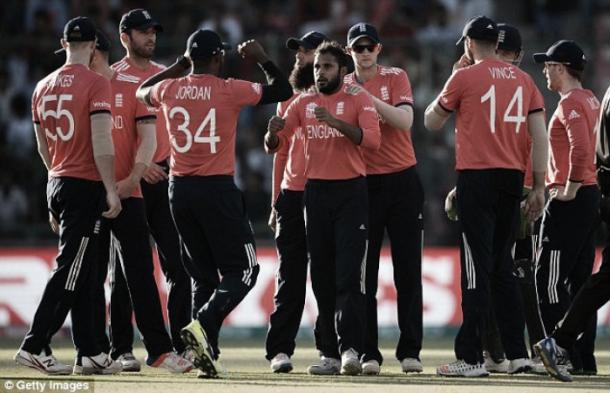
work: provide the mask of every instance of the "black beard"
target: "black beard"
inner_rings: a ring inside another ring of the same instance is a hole
[[[310,88],[314,83],[313,67],[313,63],[309,63],[301,67],[294,66],[289,78],[289,81],[292,86],[294,90],[300,91],[304,91]]]
[[[154,53],[154,48],[153,50],[149,52],[145,47],[145,46],[140,47],[135,45],[132,45],[132,49],[133,51],[138,57],[151,60],[150,59],[153,57]]]
[[[336,78],[328,81],[326,86],[324,87],[318,88],[319,92],[323,93],[324,94],[331,94],[335,92],[337,90],[341,83],[341,79],[338,75]]]

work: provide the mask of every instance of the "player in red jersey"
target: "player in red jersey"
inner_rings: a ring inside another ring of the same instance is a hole
[[[358,354],[363,353],[364,328],[366,257],[368,246],[368,195],[365,182],[366,166],[363,149],[378,149],[380,141],[380,135],[377,112],[369,95],[363,92],[351,96],[345,91],[343,81],[347,72],[348,56],[337,43],[325,42],[317,48],[314,63],[315,92],[304,93],[294,100],[282,118],[275,116],[271,118],[265,138],[266,146],[271,152],[289,143],[295,132],[300,128],[304,134],[305,170],[307,181],[304,195],[308,250],[310,255],[312,286],[318,305],[319,319],[326,321],[336,318],[336,331],[332,324],[320,323],[318,335],[323,339],[316,343],[321,353],[321,363],[310,367],[309,372],[317,375],[319,368],[329,372],[356,375],[362,372]]]
[[[117,194],[114,173],[114,150],[111,135],[110,82],[87,68],[95,47],[95,26],[89,18],[77,17],[65,24],[62,44],[67,54],[66,63],[38,83],[32,98],[32,112],[39,153],[49,173],[47,188],[48,206],[52,228],[59,234],[59,253],[56,259],[57,265],[48,281],[31,326],[15,358],[18,363],[48,374],[68,374],[72,372],[86,374],[113,374],[121,371],[121,365],[102,352],[95,338],[92,323],[92,304],[89,292],[95,281],[94,273],[97,260],[97,244],[101,217],[114,218],[121,212],[121,203]],[[52,336],[62,325],[69,311],[71,311],[73,339],[78,352],[74,368],[60,364],[52,354],[45,351]],[[102,212],[105,204],[108,210]]]
[[[594,240],[599,218],[600,191],[597,182],[595,161],[596,155],[596,124],[598,120],[600,104],[592,91],[582,88],[582,76],[586,62],[584,52],[575,42],[562,40],[555,43],[544,53],[533,54],[536,63],[543,63],[548,88],[560,94],[560,100],[549,124],[550,157],[547,178],[550,200],[543,217],[540,231],[536,275],[537,294],[543,332],[551,332],[564,315],[577,291],[591,274],[595,255]],[[594,356],[595,320],[592,316],[587,323],[584,336],[574,348],[568,348],[574,372],[596,373],[596,364]]]
[[[602,263],[598,271],[589,278],[577,293],[564,317],[550,336],[537,344],[537,350],[541,353],[548,371],[555,378],[566,381],[571,381],[570,377],[559,369],[561,364],[565,365],[565,361],[568,356],[567,349],[574,347],[582,333],[588,328],[591,320],[595,318],[598,309],[610,300],[610,238],[607,231],[606,245],[602,253]],[[610,132],[610,88],[607,89],[601,104],[599,121],[596,128],[597,140],[597,149],[598,183],[602,196],[600,207],[600,215],[606,226],[610,225],[610,152],[609,148]]]
[[[544,202],[544,172],[546,164],[547,144],[544,129],[544,102],[531,77],[516,67],[497,59],[496,48],[498,30],[495,22],[483,15],[469,20],[457,45],[464,44],[465,53],[437,99],[430,104],[425,113],[425,124],[428,129],[435,130],[441,129],[452,112],[456,110],[456,168],[458,175],[456,192],[458,212],[462,233],[461,274],[463,322],[455,342],[456,361],[437,368],[438,375],[475,377],[489,375],[483,364],[482,338],[486,333],[487,314],[493,300],[503,345],[508,359],[514,362],[515,373],[525,371],[530,365],[522,331],[524,323],[509,253],[515,238],[519,217],[519,207],[523,184],[523,176],[528,161],[527,132],[532,135],[533,147],[534,188],[525,204],[530,220],[541,214]]]
[[[122,201],[123,210],[114,220],[102,222],[100,237],[100,262],[98,272],[98,310],[96,324],[100,346],[106,351],[110,351],[111,347],[105,332],[106,326],[106,303],[103,289],[110,263],[111,273],[111,288],[115,286],[117,275],[124,275],[129,289],[129,297],[148,355],[146,362],[149,366],[165,368],[174,373],[187,372],[193,368],[193,364],[172,351],[172,344],[165,327],[159,294],[154,275],[154,268],[144,204],[140,187],[140,180],[151,161],[156,147],[155,125],[156,117],[155,110],[136,100],[124,98],[135,96],[139,80],[130,75],[112,70],[108,62],[109,58],[110,44],[107,38],[98,30],[96,51],[91,63],[91,69],[110,80],[112,91],[113,138],[116,160],[115,171],[118,193]],[[124,360],[119,356],[118,361]],[[117,301],[116,297],[110,301]]]
[[[271,362],[270,366],[273,372],[288,372],[292,370],[290,358],[294,352],[296,337],[300,323],[305,302],[308,260],[303,205],[303,197],[306,180],[302,130],[297,130],[288,144],[283,145],[274,155],[273,172],[272,207],[269,223],[274,231],[279,261],[277,276],[276,292],[274,298],[275,308],[270,318],[266,342],[266,358]],[[291,38],[287,40],[286,47],[296,52],[294,66],[289,79],[294,92],[293,97],[277,105],[277,116],[283,116],[287,108],[300,94],[313,88],[313,64],[315,48],[324,41],[328,40],[326,36],[313,30],[300,38]]]
[[[185,271],[181,254],[181,243],[170,212],[168,196],[168,177],[170,148],[165,116],[159,111],[156,123],[157,147],[152,160],[144,173],[141,186],[149,229],[155,241],[161,267],[168,285],[167,311],[173,347],[179,353],[184,353],[185,347],[180,338],[180,329],[191,321],[191,286],[189,277]],[[111,66],[115,71],[130,75],[138,85],[166,67],[151,60],[155,50],[157,33],[164,31],[162,27],[145,9],[133,9],[123,15],[119,24],[120,40],[126,51],[126,56]],[[135,371],[140,370],[140,365],[132,353],[133,334],[132,319],[132,308],[128,299],[129,293],[123,276],[118,273],[112,295],[117,300],[111,302],[112,347],[112,356],[122,362],[124,370]],[[135,95],[123,96],[123,102],[136,105]]]
[[[355,72],[346,76],[345,82],[351,85],[351,91],[365,90],[370,95],[380,116],[381,141],[380,150],[363,150],[367,168],[367,180],[369,199],[369,247],[367,259],[365,351],[362,360],[363,374],[378,375],[383,358],[378,348],[377,305],[376,297],[380,254],[386,229],[390,239],[397,300],[398,321],[400,336],[395,354],[404,372],[423,372],[423,367],[419,359],[423,330],[423,316],[421,266],[423,239],[423,211],[424,193],[416,168],[416,160],[411,139],[411,128],[413,121],[413,98],[409,80],[405,70],[376,64],[382,47],[376,28],[371,24],[359,23],[351,27],[348,33],[348,50],[355,64]]]
[[[534,330],[539,328],[534,272],[535,236],[532,229],[533,224],[522,214],[520,218],[520,230],[515,243],[514,255],[508,255],[514,263],[513,267],[519,284],[524,314],[529,334],[531,349],[534,357],[533,345],[537,342],[532,339],[538,336]],[[487,334],[483,338],[484,357],[486,370],[492,373],[514,373],[515,362],[511,363],[506,359],[495,317],[494,307],[490,309]],[[524,54],[521,37],[518,29],[511,25],[503,23],[498,24],[499,37],[496,51],[500,60],[519,66]],[[455,187],[447,197],[445,204],[448,217],[452,220],[458,220],[455,216]],[[531,160],[528,160],[524,181],[523,196],[527,195],[532,188],[533,178]],[[532,372],[547,374],[539,358],[535,357],[532,362]],[[528,143],[526,147],[527,153],[531,152],[531,138],[528,131]],[[527,127],[527,123],[522,126]]]
[[[187,249],[186,262],[200,273],[193,276],[196,319],[181,331],[185,343],[195,354],[194,364],[199,368],[201,377],[216,377],[218,371],[215,363],[219,356],[218,337],[223,320],[236,307],[255,284],[259,269],[256,256],[254,239],[241,192],[234,183],[236,126],[239,113],[244,106],[262,105],[287,100],[292,93],[289,83],[255,40],[247,41],[238,47],[239,54],[258,62],[269,81],[268,85],[219,77],[224,61],[224,51],[227,47],[216,33],[210,30],[198,30],[189,37],[185,56],[172,66],[149,79],[138,90],[137,95],[140,100],[163,110],[167,117],[171,137],[170,202],[174,220]],[[192,65],[192,72],[184,77],[180,77]]]

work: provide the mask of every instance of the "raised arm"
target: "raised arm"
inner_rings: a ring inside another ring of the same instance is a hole
[[[291,97],[293,93],[292,88],[287,78],[277,66],[270,59],[260,44],[255,40],[249,40],[238,45],[238,53],[244,58],[250,58],[257,62],[264,73],[268,84],[262,86],[262,92],[261,97],[257,105],[262,105],[284,101]]]

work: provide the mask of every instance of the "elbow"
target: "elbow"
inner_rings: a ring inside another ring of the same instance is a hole
[[[441,130],[442,126],[428,115],[424,115],[424,125],[427,130],[432,131],[436,131]]]

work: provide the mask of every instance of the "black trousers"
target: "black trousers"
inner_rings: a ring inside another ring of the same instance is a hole
[[[37,355],[47,347],[52,337],[63,324],[68,313],[71,312],[73,341],[79,356],[93,356],[101,352],[94,334],[92,300],[94,295],[96,266],[98,260],[97,249],[98,237],[101,221],[101,213],[105,206],[104,189],[101,182],[67,177],[50,177],[47,184],[47,195],[48,209],[60,224],[59,241],[59,253],[56,259],[56,266],[47,283],[30,328],[21,346],[23,350]]]
[[[364,362],[373,359],[382,364],[383,358],[378,347],[377,291],[380,254],[386,229],[390,240],[395,285],[397,293],[397,302],[398,324],[400,335],[396,351],[396,357],[400,362],[405,358],[419,358],[422,343],[423,327],[422,318],[423,314],[421,269],[423,240],[423,214],[424,192],[415,166],[395,173],[367,176],[369,203],[369,247],[366,265],[366,322]]]
[[[482,339],[487,333],[488,312],[493,302],[501,338],[508,359],[526,358],[527,354],[523,334],[524,319],[510,255],[515,236],[519,218],[519,203],[522,191],[523,173],[515,170],[501,169],[487,169],[485,170],[463,170],[458,172],[457,187],[457,206],[462,232],[461,255],[461,277],[463,321],[455,341],[455,353],[457,358],[471,364],[482,363]]]
[[[169,187],[170,203],[176,225],[186,247],[186,257],[187,269],[194,279],[194,306],[197,310],[197,318],[205,330],[212,346],[218,356],[218,336],[222,323],[227,316],[243,299],[255,284],[259,270],[256,255],[255,243],[251,226],[246,211],[244,198],[231,176],[189,176],[189,177],[172,177]],[[223,279],[218,278],[219,272]]]
[[[127,342],[130,346],[120,346],[126,343],[124,330],[117,333],[116,326],[122,327],[125,318],[131,323],[131,313],[116,315],[116,310],[122,312],[128,308],[122,302],[129,301],[129,309],[133,308],[137,325],[149,356],[153,358],[164,353],[172,352],[172,345],[164,323],[160,299],[154,275],[154,268],[143,198],[127,198],[122,201],[122,212],[113,220],[105,220],[102,226],[99,251],[100,255],[100,266],[98,280],[96,302],[97,306],[96,331],[102,347],[115,358],[131,349],[133,334]],[[116,288],[118,280],[122,280],[128,289],[127,298],[111,297],[110,318],[110,332],[112,343],[111,348],[105,333],[105,301],[103,289],[109,266],[111,270],[111,290]],[[118,343],[114,338],[118,336],[122,338]]]
[[[536,342],[535,337],[543,336],[540,325],[534,273],[535,267],[535,253],[538,235],[536,234],[527,234],[524,238],[516,240],[513,255],[510,256],[510,263],[513,263],[514,274],[517,279],[519,290],[519,299],[524,313],[525,321],[528,332],[530,350],[533,358],[534,354],[533,346]],[[505,358],[504,350],[496,320],[494,308],[491,306],[489,314],[487,335],[483,337],[483,348],[488,351],[491,357],[494,361],[499,362]],[[540,220],[536,223],[540,224]]]
[[[270,317],[270,323],[266,341],[266,357],[269,361],[279,353],[284,353],[292,357],[295,347],[295,340],[301,320],[305,302],[308,260],[304,217],[303,212],[303,191],[281,190],[274,207],[276,211],[277,225],[275,241],[279,260],[279,265],[276,277],[276,291],[274,297],[275,308]]]
[[[595,254],[594,236],[599,222],[600,191],[596,185],[580,187],[574,200],[565,202],[557,200],[550,201],[544,215],[540,231],[538,256],[536,268],[536,281],[542,326],[540,330],[551,333],[568,309],[572,300],[581,287],[591,275]],[[596,328],[596,319],[590,318],[577,351],[569,353],[576,367],[580,366],[581,360],[589,362],[593,357]]]
[[[167,311],[173,348],[179,353],[183,352],[185,347],[180,337],[180,330],[191,321],[191,281],[183,266],[182,251],[183,245],[176,230],[170,211],[168,195],[168,181],[164,180],[152,185],[142,179],[141,186],[145,204],[145,211],[150,233],[155,241],[161,267],[165,276],[168,290]],[[132,351],[133,340],[132,311],[131,305],[128,301],[128,289],[124,278],[117,274],[111,297],[111,324],[113,331],[113,343],[114,347],[113,356],[118,356],[123,353]],[[167,168],[167,163],[163,161],[156,164]]]
[[[589,277],[575,297],[563,319],[559,323],[557,328],[552,335],[561,347],[569,349],[574,347],[580,334],[586,330],[590,322],[597,314],[597,310],[610,300],[610,231],[607,231],[606,245],[602,253],[602,263],[598,272]],[[604,197],[601,204],[601,217],[607,227],[610,226],[610,198]]]
[[[322,356],[339,358],[341,353],[351,348],[359,353],[363,352],[365,299],[366,257],[368,246],[368,194],[365,178],[354,179],[330,181],[324,180],[309,180],[306,185],[305,202],[307,240],[310,259],[312,287],[317,302],[319,314],[315,329],[316,345]],[[334,318],[335,324],[330,323]]]

